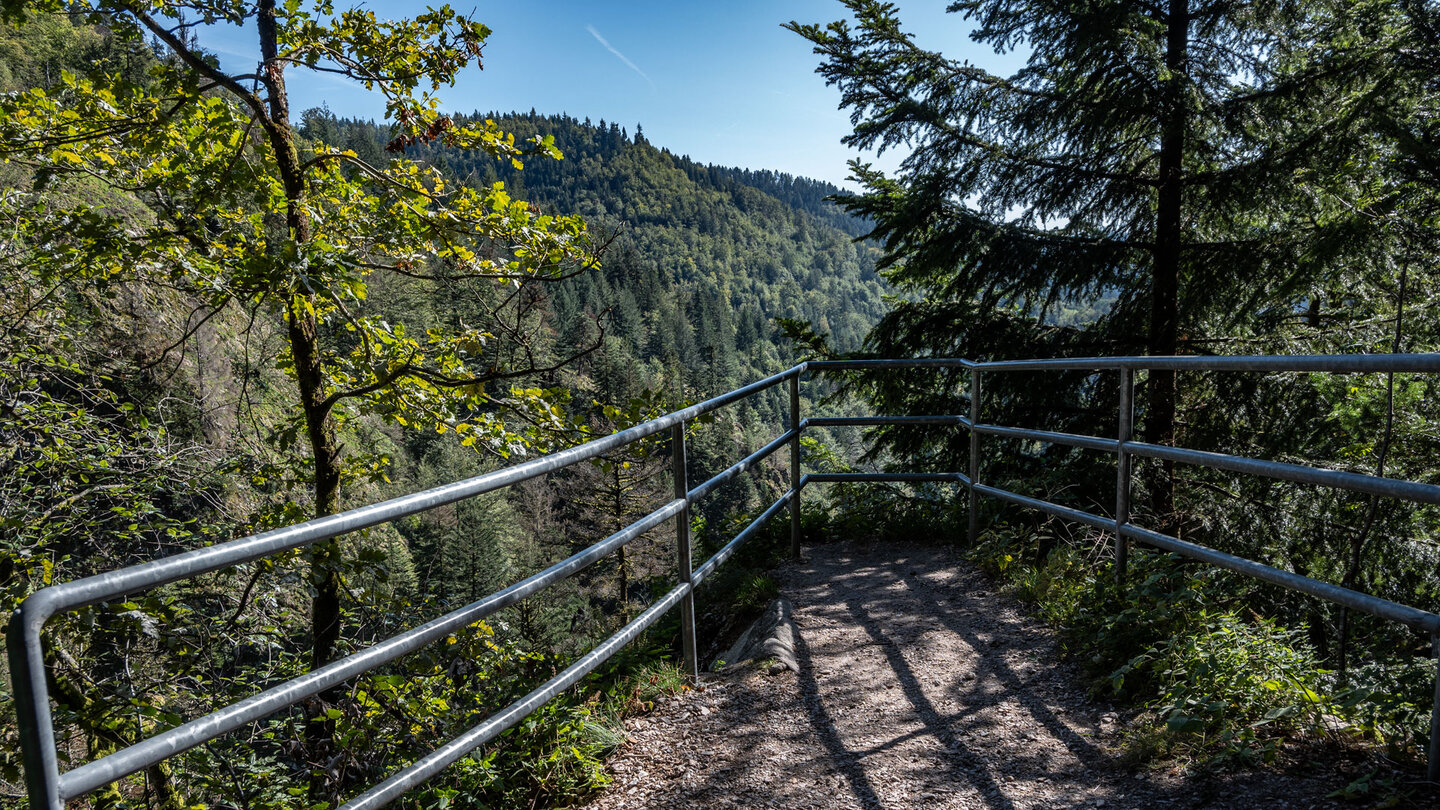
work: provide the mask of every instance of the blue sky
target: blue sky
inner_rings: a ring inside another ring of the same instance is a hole
[[[839,141],[850,129],[848,114],[837,109],[839,94],[814,72],[819,59],[806,41],[779,26],[786,21],[829,22],[846,10],[835,0],[775,0],[583,2],[576,0],[512,0],[506,3],[476,2],[472,16],[494,30],[484,50],[484,70],[466,70],[455,86],[441,92],[447,108],[455,112],[528,110],[619,122],[632,132],[638,122],[651,142],[706,163],[770,169],[842,183],[851,153]],[[920,44],[1007,74],[1020,65],[1016,57],[1000,57],[968,40],[969,24],[959,16],[944,13],[945,0],[899,2],[903,17]],[[294,70],[288,76],[295,111],[324,104],[338,115],[379,119],[384,105],[360,87],[337,77]],[[254,32],[216,28],[201,35],[204,45],[217,53],[227,69],[238,70],[254,64]],[[425,8],[422,2],[369,3],[378,13],[400,17]],[[878,163],[892,166],[895,158],[889,154]]]

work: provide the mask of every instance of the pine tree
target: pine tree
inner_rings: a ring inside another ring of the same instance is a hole
[[[502,494],[488,494],[453,504],[454,525],[443,536],[439,553],[440,569],[436,584],[439,597],[452,604],[463,604],[475,601],[507,585],[516,569],[512,561],[513,546],[517,543],[516,517]]]
[[[844,202],[850,211],[873,220],[891,280],[907,294],[867,339],[870,350],[889,357],[924,354],[998,358],[1029,355],[1205,352],[1213,334],[1274,311],[1293,311],[1341,251],[1358,249],[1354,226],[1296,181],[1296,173],[1322,160],[1337,166],[1364,105],[1362,63],[1318,67],[1304,58],[1309,35],[1306,5],[1134,0],[1076,3],[1023,0],[960,0],[948,9],[978,22],[971,39],[1003,52],[1023,45],[1031,52],[1025,67],[1007,78],[920,48],[903,29],[893,5],[872,0],[843,0],[857,22],[786,26],[814,42],[826,80],[839,88],[856,128],[845,142],[865,150],[913,146],[894,178],[856,160],[851,170],[866,192]],[[1141,416],[1149,441],[1175,441],[1174,374],[1151,373]],[[1086,328],[1052,328],[1046,318],[1059,303],[1097,299],[1117,295],[1112,311]],[[907,374],[870,380],[886,412],[897,412]],[[1157,481],[1155,507],[1169,510],[1168,475]],[[1063,400],[1075,389],[1053,390]]]

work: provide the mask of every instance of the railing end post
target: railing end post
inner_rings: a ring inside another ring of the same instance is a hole
[[[801,556],[801,494],[802,490],[801,473],[801,455],[800,432],[801,428],[799,386],[799,372],[789,378],[789,395],[790,429],[794,434],[791,439],[790,485],[792,495],[790,505],[791,523],[790,556],[793,561],[799,561]]]
[[[38,605],[38,599],[26,599],[12,614],[6,629],[6,642],[24,774],[24,779],[30,810],[63,810],[64,804],[60,796],[59,770],[45,675],[42,630],[50,611],[46,605]]]

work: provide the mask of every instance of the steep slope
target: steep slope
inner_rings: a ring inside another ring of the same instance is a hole
[[[841,190],[825,183],[773,172],[706,166],[651,144],[638,127],[633,137],[618,124],[532,114],[487,116],[518,136],[552,135],[565,160],[531,160],[521,172],[482,156],[428,148],[424,156],[471,184],[504,181],[515,196],[554,210],[581,214],[593,225],[620,233],[602,272],[574,279],[555,292],[551,316],[562,345],[585,339],[582,313],[610,313],[603,327],[629,350],[625,370],[643,369],[641,381],[606,380],[596,388],[619,398],[664,379],[666,387],[688,386],[710,393],[785,365],[792,359],[776,330],[775,318],[796,318],[815,324],[840,347],[855,347],[883,312],[885,284],[875,273],[873,249],[852,240],[868,227],[823,199]],[[306,116],[306,134],[378,158],[387,133],[366,122],[336,120],[314,110]]]

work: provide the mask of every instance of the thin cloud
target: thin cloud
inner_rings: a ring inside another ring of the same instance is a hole
[[[610,44],[593,25],[587,24],[585,27],[599,43],[619,59],[627,66],[647,81],[653,89],[657,86],[655,84],[646,73],[620,51]]]

